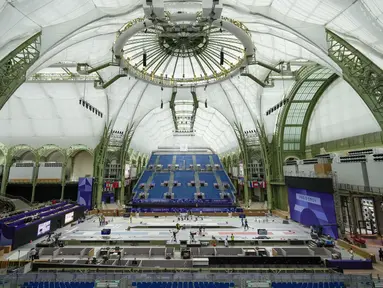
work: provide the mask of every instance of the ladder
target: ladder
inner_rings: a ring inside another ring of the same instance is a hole
[[[199,176],[197,171],[195,171],[194,175],[195,181],[196,193],[200,193],[200,183]]]

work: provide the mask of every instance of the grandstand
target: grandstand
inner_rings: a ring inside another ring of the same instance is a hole
[[[308,288],[381,287],[383,248],[383,0],[188,0],[0,0],[0,287],[47,288]]]
[[[134,188],[133,205],[134,208],[139,208],[143,206],[154,205],[157,209],[161,208],[159,204],[164,208],[175,205],[183,209],[187,207],[194,208],[198,206],[200,211],[205,211],[205,207],[218,206],[222,208],[213,210],[215,212],[225,211],[235,208],[236,204],[235,196],[236,192],[234,187],[226,172],[222,168],[222,164],[216,154],[168,154],[154,153],[150,158],[148,165]],[[209,207],[207,211],[212,211]]]

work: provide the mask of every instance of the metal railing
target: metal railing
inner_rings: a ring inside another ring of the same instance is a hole
[[[120,281],[120,288],[131,287],[132,282],[171,282],[176,281],[185,282],[193,281],[216,282],[234,282],[236,287],[248,287],[248,282],[344,282],[347,287],[363,288],[366,287],[373,287],[373,280],[371,276],[357,275],[347,275],[336,273],[281,273],[283,274],[272,273],[212,273],[208,271],[204,272],[188,273],[181,272],[177,273],[171,273],[162,271],[155,273],[123,273],[116,271],[112,271],[109,273],[85,273],[79,273],[65,273],[60,271],[53,273],[37,273],[15,274],[0,276],[0,288],[19,286],[26,282],[82,282],[107,281]]]

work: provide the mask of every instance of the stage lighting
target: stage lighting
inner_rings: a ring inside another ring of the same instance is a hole
[[[143,66],[146,67],[147,65],[147,55],[145,51],[144,50],[143,57]]]
[[[224,52],[222,47],[220,54],[220,64],[221,66],[224,65]]]

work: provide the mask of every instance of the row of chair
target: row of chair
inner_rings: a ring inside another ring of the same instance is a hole
[[[95,283],[93,282],[25,282],[22,286],[22,288],[93,288],[95,287]]]
[[[272,284],[272,288],[344,288],[345,286],[343,282],[295,282],[289,283],[283,282],[279,283],[273,282]]]
[[[235,287],[234,283],[222,282],[134,282],[133,281],[132,286],[138,288],[226,288]]]

